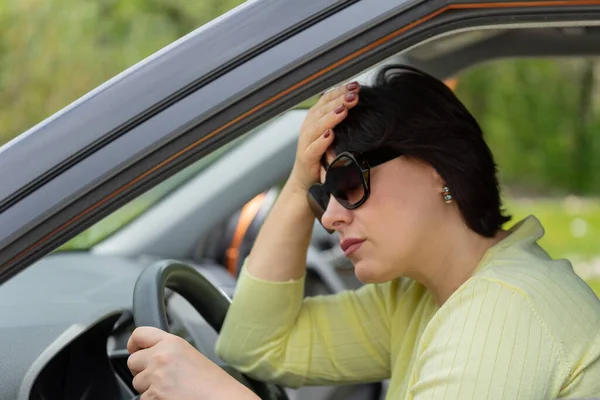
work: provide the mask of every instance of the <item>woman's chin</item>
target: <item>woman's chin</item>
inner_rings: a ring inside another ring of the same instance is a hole
[[[384,271],[381,268],[376,262],[365,260],[361,260],[354,263],[354,272],[357,279],[364,284],[382,283],[387,281]]]

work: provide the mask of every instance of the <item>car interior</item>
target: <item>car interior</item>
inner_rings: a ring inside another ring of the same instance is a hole
[[[3,372],[8,379],[22,380],[17,399],[35,399],[109,398],[130,399],[136,395],[127,363],[126,342],[135,325],[131,308],[132,290],[141,272],[149,266],[169,260],[170,266],[180,263],[197,270],[220,291],[207,299],[205,307],[235,296],[236,279],[260,229],[292,167],[300,127],[307,109],[296,107],[275,117],[183,170],[126,205],[116,213],[132,216],[92,246],[78,249],[58,249],[4,285],[0,300],[9,305],[25,285],[32,293],[30,302],[43,301],[52,293],[64,302],[55,305],[63,309],[63,323],[84,304],[72,304],[65,293],[78,293],[85,303],[94,303],[103,316],[91,315],[89,321],[73,325],[51,342],[24,334],[19,345],[10,349],[3,347],[0,332],[0,354],[19,353],[19,364]],[[477,65],[512,58],[599,56],[600,22],[565,22],[495,25],[455,31],[436,36],[388,59],[383,63],[405,63],[424,70],[441,79],[454,78]],[[341,251],[335,234],[330,235],[315,221],[312,240],[308,252],[305,297],[329,294],[359,287],[361,283],[354,277],[352,266]],[[203,354],[227,368],[213,352],[217,334],[212,325],[179,293],[168,289],[159,300],[166,303],[166,322],[169,330],[191,342]],[[332,400],[337,399],[384,399],[386,382],[284,390],[290,399]],[[367,83],[378,63],[354,78]],[[38,329],[61,331],[63,326],[49,320]],[[76,270],[82,275],[81,281],[64,279]],[[255,383],[239,375],[240,380],[253,387]],[[115,220],[110,216],[96,225]],[[18,321],[12,321],[14,329],[19,329]],[[87,392],[94,392],[94,397],[84,397]]]

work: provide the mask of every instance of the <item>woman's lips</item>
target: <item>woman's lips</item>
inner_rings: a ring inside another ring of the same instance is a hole
[[[344,239],[340,244],[340,246],[344,252],[346,257],[350,256],[353,253],[360,247],[365,240],[364,239],[360,239],[348,238],[349,239]]]

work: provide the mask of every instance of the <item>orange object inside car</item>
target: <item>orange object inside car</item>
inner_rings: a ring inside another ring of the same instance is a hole
[[[244,237],[250,225],[257,214],[265,198],[266,193],[261,193],[245,204],[241,210],[237,225],[230,244],[226,251],[226,255],[225,257],[227,270],[233,277],[237,276],[237,267],[239,256],[240,247]]]
[[[458,83],[458,80],[454,78],[451,78],[444,81],[444,82],[450,89],[454,91]]]

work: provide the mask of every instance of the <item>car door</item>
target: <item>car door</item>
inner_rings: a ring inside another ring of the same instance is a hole
[[[203,156],[277,114],[341,81],[351,77],[402,50],[445,32],[500,24],[600,19],[600,0],[490,2],[427,0],[371,0],[349,1],[315,0],[299,3],[292,0],[260,0],[247,3],[144,60],[33,128],[0,149],[0,278],[2,282],[128,201]]]

